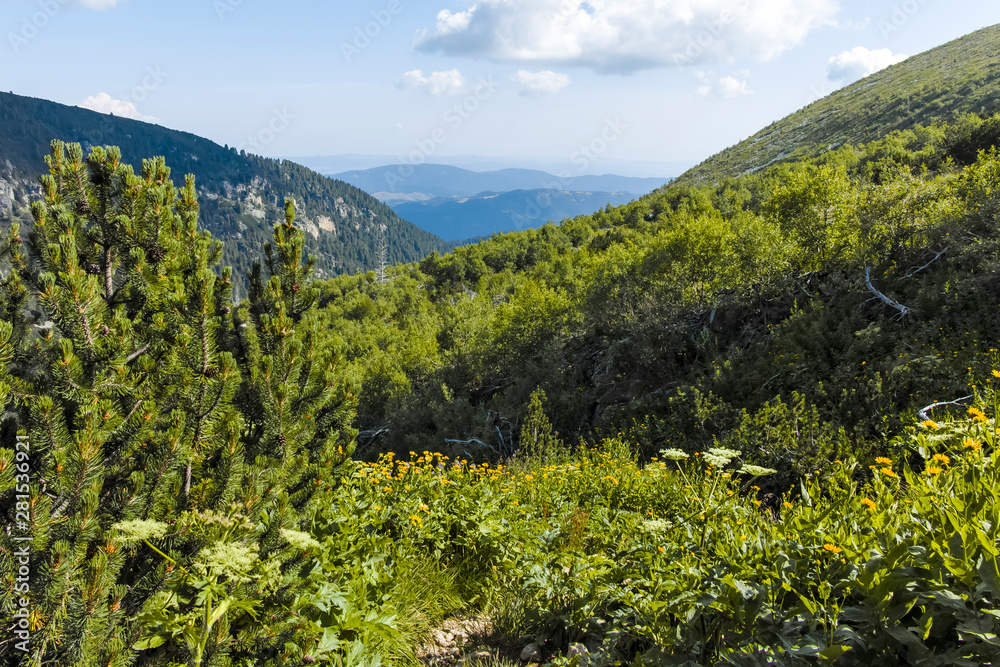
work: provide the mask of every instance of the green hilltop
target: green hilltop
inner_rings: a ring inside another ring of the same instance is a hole
[[[284,197],[295,197],[299,212],[299,223],[306,232],[306,251],[317,256],[317,270],[320,277],[378,268],[380,244],[384,241],[386,260],[391,263],[413,261],[448,246],[437,237],[400,218],[390,208],[352,185],[323,176],[294,162],[261,157],[187,133],[144,122],[9,93],[0,93],[0,217],[16,207],[23,212],[32,193],[37,193],[37,177],[47,171],[41,157],[47,154],[52,139],[81,143],[86,152],[93,146],[121,146],[124,160],[139,169],[143,158],[164,156],[178,183],[187,174],[195,174],[201,209],[201,225],[226,243],[223,260],[243,275],[270,237],[273,224],[281,219]],[[385,225],[384,239],[380,237],[379,227]]]
[[[918,125],[953,121],[968,113],[988,115],[1000,109],[1000,60],[995,56],[1000,50],[1000,24],[978,31],[895,64],[849,85],[764,128],[752,136],[718,153],[681,175],[675,182],[679,184],[717,181],[725,177],[755,172],[769,165],[815,157],[846,144],[862,144],[878,139],[893,131],[910,129]]]

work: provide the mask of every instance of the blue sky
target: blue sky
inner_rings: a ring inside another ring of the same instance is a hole
[[[147,119],[269,156],[376,155],[393,161],[463,163],[463,156],[484,156],[497,165],[566,167],[577,172],[668,176],[677,170],[672,163],[694,163],[750,135],[767,124],[876,69],[1000,21],[1000,4],[993,0],[443,0],[367,0],[352,2],[305,0],[5,0],[0,5],[0,89]]]

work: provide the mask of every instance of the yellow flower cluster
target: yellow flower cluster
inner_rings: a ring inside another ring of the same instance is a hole
[[[974,421],[982,423],[986,423],[988,421],[986,416],[984,412],[978,408],[974,407],[969,407],[967,413],[972,416]]]

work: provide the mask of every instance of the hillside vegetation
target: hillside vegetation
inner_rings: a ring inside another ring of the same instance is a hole
[[[235,271],[223,265],[224,249],[199,223],[202,202],[192,176],[179,188],[165,159],[147,159],[135,170],[118,149],[53,143],[29,224],[14,223],[0,239],[0,574],[0,658],[17,665],[209,667],[449,665],[594,667],[820,665],[973,667],[1000,664],[1000,396],[1000,148],[1000,116],[963,115],[950,124],[915,125],[868,142],[702,184],[673,184],[637,201],[373,272],[316,280],[293,198],[245,277],[246,299],[234,300]]]
[[[989,665],[1000,659],[1000,551],[995,528],[1000,519],[996,323],[1000,152],[975,143],[1000,121],[969,117],[956,127],[924,128],[708,188],[671,188],[633,204],[397,266],[386,285],[367,274],[311,283],[291,199],[239,308],[232,307],[232,272],[218,267],[220,248],[198,225],[194,180],[177,190],[161,158],[134,174],[116,151],[55,144],[28,238],[15,225],[1,242],[0,397],[5,406],[0,453],[0,546],[4,658],[17,664],[130,665],[407,665],[431,658],[448,665],[465,651],[494,666],[524,661],[561,665]],[[367,464],[353,460],[356,407]],[[476,619],[455,635],[439,630],[456,615]]]
[[[968,377],[990,370],[998,300],[992,190],[996,158],[976,151],[995,142],[1000,120],[969,117],[957,124],[899,132],[861,148],[845,147],[814,162],[783,165],[708,187],[673,186],[633,203],[527,232],[506,235],[396,269],[391,285],[380,286],[371,274],[334,279],[322,285],[320,317],[362,382],[358,419],[363,451],[437,451],[495,456],[513,452],[530,394],[540,386],[549,397],[548,414],[567,441],[628,432],[647,455],[667,446],[693,451],[731,442],[758,464],[781,469],[786,483],[847,453],[878,452],[911,421],[914,410],[939,400],[964,396]],[[876,297],[873,288],[907,308],[906,314]]]
[[[747,139],[724,150],[684,173],[677,181],[684,184],[713,183],[724,178],[757,171],[771,164],[814,158],[829,150],[848,144],[860,144],[880,139],[892,131],[911,129],[917,124],[955,122],[967,113],[990,115],[1000,110],[1000,62],[995,58],[1000,46],[1000,24],[983,29],[881,70],[841,89],[768,126]]]
[[[201,225],[225,243],[223,261],[236,269],[239,282],[270,237],[272,226],[282,219],[283,198],[295,196],[308,251],[317,256],[317,274],[327,276],[377,268],[380,259],[379,245],[384,242],[386,260],[393,263],[418,260],[432,251],[448,247],[438,238],[399,218],[390,208],[347,183],[328,178],[292,162],[265,158],[215,143],[204,138],[147,123],[17,95],[0,92],[0,225],[7,226],[4,220],[12,211],[24,223],[31,221],[27,211],[30,198],[37,195],[37,177],[46,171],[40,156],[47,154],[52,138],[81,143],[88,152],[91,146],[120,145],[124,161],[139,169],[144,158],[163,155],[177,174],[195,174],[201,207]],[[381,225],[386,227],[384,238],[378,233]]]

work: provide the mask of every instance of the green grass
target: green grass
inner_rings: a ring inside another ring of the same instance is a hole
[[[997,112],[1000,95],[1000,61],[996,56],[1000,43],[1000,26],[991,26],[893,65],[846,86],[768,126],[747,139],[718,153],[681,175],[673,184],[711,183],[761,169],[771,164],[815,158],[829,150],[848,144],[863,144],[879,139],[894,131],[910,129],[919,124],[950,123],[969,113],[988,115]]]
[[[466,606],[490,615],[509,641],[527,633],[540,645],[546,664],[576,664],[567,654],[571,644],[589,645],[598,664],[831,664],[847,653],[854,664],[991,664],[1000,657],[994,638],[1000,629],[1000,576],[995,526],[1000,517],[1000,455],[997,451],[997,396],[981,386],[968,412],[958,408],[936,413],[937,421],[916,425],[889,446],[891,459],[839,460],[829,475],[813,477],[777,500],[759,489],[760,471],[746,468],[738,453],[715,450],[687,457],[676,450],[642,463],[634,459],[634,444],[615,438],[588,449],[563,448],[555,457],[523,459],[509,467],[479,466],[426,453],[401,462],[391,456],[360,466],[336,494],[354,503],[358,528],[393,537],[389,552],[397,578],[409,571],[425,572],[418,584],[386,589],[411,601],[430,595],[421,615],[430,621],[461,604],[457,597],[431,598],[455,580],[427,566],[436,559],[456,577],[467,577]],[[385,661],[404,661],[399,653],[381,653]]]

